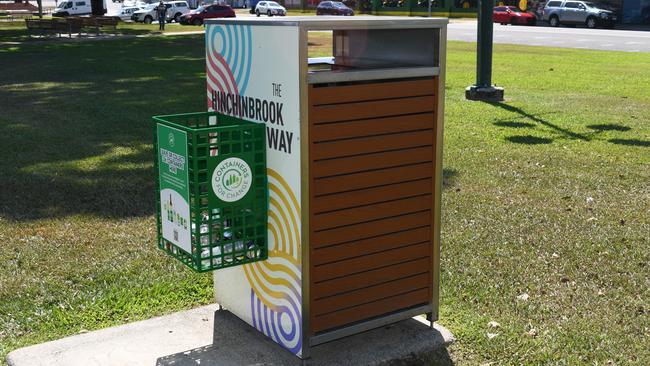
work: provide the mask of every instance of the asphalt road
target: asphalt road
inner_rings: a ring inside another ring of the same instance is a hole
[[[566,27],[554,28],[543,26],[515,26],[494,24],[494,43],[503,43],[586,49],[611,50],[634,52],[650,52],[650,31],[616,30],[601,29],[571,28]],[[448,29],[448,40],[454,40],[476,42],[476,20],[452,20]],[[111,0],[106,0],[108,14],[114,13],[121,7],[121,3],[115,3]],[[55,0],[43,0],[44,6],[55,6]],[[246,12],[237,12],[240,16]]]
[[[650,52],[650,31],[617,30],[603,29],[572,28],[564,27],[554,28],[543,26],[515,26],[494,24],[494,43],[520,44],[529,45],[585,49],[610,50],[633,52]],[[454,40],[476,42],[476,22],[472,21],[450,22],[448,30],[448,40]]]

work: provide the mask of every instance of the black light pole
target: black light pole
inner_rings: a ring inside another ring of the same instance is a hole
[[[466,88],[466,99],[472,100],[489,101],[502,101],[504,94],[503,88],[494,86],[491,81],[492,65],[493,25],[493,14],[494,0],[479,0],[477,35],[477,69],[476,84]]]

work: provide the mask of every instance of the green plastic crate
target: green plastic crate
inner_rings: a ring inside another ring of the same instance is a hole
[[[268,257],[267,219],[268,201],[266,166],[266,131],[264,125],[213,112],[195,113],[155,116],[154,143],[156,156],[155,165],[157,174],[158,244],[160,248],[198,272],[204,272],[262,260]]]

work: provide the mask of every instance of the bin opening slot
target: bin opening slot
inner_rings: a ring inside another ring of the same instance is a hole
[[[383,29],[316,31],[308,31],[309,62],[309,73],[328,71],[353,70],[357,71],[364,70],[389,69],[429,67],[439,67],[439,62],[436,51],[439,46],[439,29],[435,28],[416,29]]]
[[[309,31],[307,40],[308,54],[308,69],[307,82],[311,84],[322,83],[359,81],[381,78],[402,78],[429,77],[437,75],[439,71],[439,62],[438,55],[440,28],[415,28],[411,29],[339,29],[328,31]]]

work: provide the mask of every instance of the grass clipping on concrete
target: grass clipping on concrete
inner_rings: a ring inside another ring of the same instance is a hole
[[[495,45],[494,80],[506,88],[507,101],[498,105],[464,101],[464,88],[474,81],[475,44],[451,42],[448,51],[444,168],[441,324],[448,326],[459,340],[450,350],[451,360],[460,364],[633,364],[650,365],[650,291],[650,73],[646,54],[606,52]],[[155,243],[155,205],[151,115],[205,110],[204,41],[202,35],[93,42],[18,45],[0,50],[0,143],[5,153],[0,165],[0,357],[18,347],[212,302],[211,276],[195,274],[158,250]],[[313,40],[314,55],[324,55],[324,36]]]

